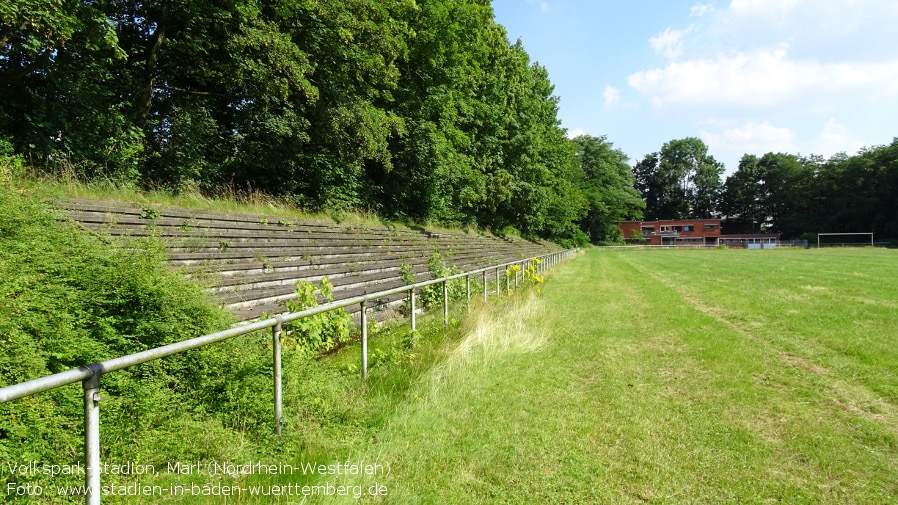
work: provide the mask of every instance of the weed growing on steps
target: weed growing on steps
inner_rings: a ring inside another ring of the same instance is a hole
[[[338,309],[295,320],[287,325],[287,337],[284,342],[299,353],[309,356],[330,352],[347,344],[354,326],[352,319],[344,309]],[[325,275],[317,287],[310,281],[300,281],[296,283],[296,299],[287,301],[286,306],[288,311],[297,312],[318,306],[318,295],[322,297],[326,303],[334,302],[333,286]]]
[[[454,266],[447,266],[442,256],[439,251],[435,251],[428,260],[427,265],[432,278],[439,278],[458,274],[462,272]],[[443,302],[443,288],[442,284],[438,283],[426,287],[421,290],[420,295],[424,309],[430,309],[441,306]],[[448,282],[448,290],[449,300],[457,300],[465,296],[465,285],[463,279],[457,279]]]
[[[153,207],[144,205],[141,209],[140,218],[143,219],[147,219],[151,220],[160,218],[161,216],[159,211]]]

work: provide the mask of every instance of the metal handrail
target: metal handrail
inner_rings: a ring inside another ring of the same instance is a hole
[[[466,292],[468,305],[471,297],[470,280],[472,275],[483,274],[483,297],[487,299],[487,272],[496,270],[496,295],[500,296],[500,270],[513,265],[526,265],[537,260],[537,271],[541,272],[571,256],[577,249],[568,249],[425,281],[333,302],[296,312],[288,313],[213,333],[124,356],[118,357],[20,383],[0,388],[0,404],[79,382],[83,384],[84,396],[85,426],[85,482],[87,490],[86,501],[89,505],[99,504],[100,500],[99,391],[101,376],[107,373],[141,364],[150,361],[272,327],[274,371],[274,409],[277,435],[281,434],[283,422],[282,413],[282,389],[280,340],[284,323],[357,304],[361,307],[361,329],[362,333],[361,368],[362,378],[367,379],[367,302],[382,297],[405,292],[410,292],[412,330],[416,330],[415,307],[415,290],[439,283],[443,283],[443,305],[444,325],[448,325],[448,281],[466,278]],[[511,291],[510,281],[507,277],[506,290]],[[518,272],[513,281],[518,284]]]

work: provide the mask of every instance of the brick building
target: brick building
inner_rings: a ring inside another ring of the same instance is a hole
[[[721,230],[721,219],[685,219],[683,220],[627,221],[618,223],[627,242],[652,245],[703,246],[715,246],[723,244],[728,247],[751,248],[764,248],[775,247],[779,242],[779,236],[775,234],[756,234],[722,235]]]
[[[720,219],[690,219],[686,220],[629,221],[619,223],[625,239],[630,242],[636,241],[650,245],[717,245],[721,232],[720,227],[721,223]],[[640,233],[644,240],[639,239]]]

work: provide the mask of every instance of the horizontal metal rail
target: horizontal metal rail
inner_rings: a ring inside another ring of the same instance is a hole
[[[468,305],[471,297],[470,276],[482,273],[484,284],[483,300],[487,299],[487,272],[496,271],[496,296],[500,296],[500,271],[514,265],[537,265],[537,271],[541,272],[571,256],[577,249],[569,249],[468,271],[466,272],[332,302],[300,311],[284,314],[217,332],[128,355],[86,365],[63,372],[0,388],[0,404],[79,382],[83,383],[85,414],[85,446],[87,501],[88,505],[100,503],[99,396],[100,378],[104,374],[262,330],[272,328],[273,354],[275,375],[274,379],[276,432],[280,435],[283,422],[282,414],[281,359],[280,342],[284,323],[357,304],[361,305],[362,359],[362,377],[367,378],[367,302],[386,296],[406,292],[410,293],[412,330],[415,331],[415,290],[443,282],[443,304],[444,324],[448,325],[448,282],[466,277],[466,292]],[[506,275],[506,291],[511,291],[511,279]],[[515,288],[518,283],[518,273],[514,272]]]

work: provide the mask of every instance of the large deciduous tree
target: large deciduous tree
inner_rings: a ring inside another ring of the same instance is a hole
[[[634,187],[635,178],[629,167],[628,158],[621,150],[615,149],[605,136],[599,137],[582,135],[571,140],[575,147],[575,162],[581,172],[579,186],[586,203],[586,212],[581,222],[581,227],[589,236],[592,243],[621,241],[623,237],[616,222],[641,218],[645,204]]]
[[[653,219],[707,218],[716,214],[718,200],[722,187],[720,177],[725,167],[708,154],[708,147],[699,138],[689,137],[684,139],[672,140],[664,144],[660,152],[648,154],[633,167],[637,187],[646,202],[646,218]]]

